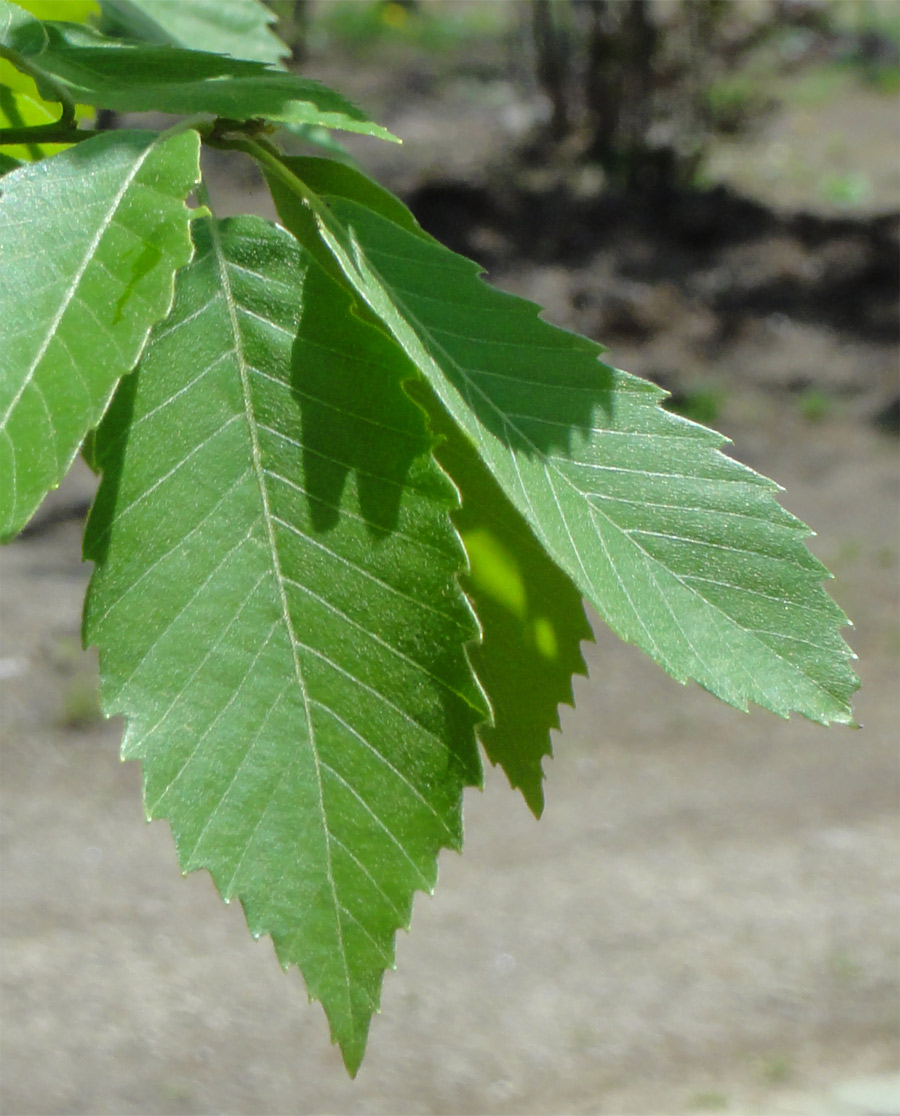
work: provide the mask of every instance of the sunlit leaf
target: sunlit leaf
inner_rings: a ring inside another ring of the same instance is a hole
[[[305,259],[290,235],[254,217],[197,225],[197,257],[179,276],[174,312],[155,333],[137,372],[123,383],[94,447],[104,477],[86,534],[85,555],[97,563],[86,606],[85,639],[99,644],[104,709],[129,717],[122,755],[142,759],[147,816],[170,818],[183,870],[208,867],[225,899],[240,898],[253,934],[270,933],[283,965],[299,964],[312,997],[321,1000],[351,1072],[358,1066],[397,928],[408,924],[414,890],[434,887],[438,848],[461,846],[461,788],[481,780],[473,726],[489,715],[463,649],[478,627],[457,581],[466,557],[448,513],[456,504],[455,488],[434,462],[423,414],[400,389],[406,362],[380,330],[353,317],[345,290]]]
[[[547,551],[619,636],[641,647],[679,681],[694,680],[739,709],[754,702],[784,716],[794,710],[820,722],[851,720],[850,697],[857,685],[840,629],[847,619],[821,587],[828,573],[802,543],[810,531],[772,499],[777,485],[720,453],[724,437],[660,408],[663,392],[648,382],[600,363],[598,345],[540,321],[536,305],[492,289],[480,280],[477,266],[418,232],[410,217],[392,220],[361,174],[342,167],[329,192],[310,208],[276,176],[271,179],[281,218],[305,243],[311,243],[311,224],[345,277],[402,346]],[[290,160],[289,167],[301,174],[318,160]]]
[[[167,137],[152,133],[122,132],[89,140],[58,155],[5,174],[0,195],[0,455],[0,538],[12,537],[25,524],[48,490],[61,482],[87,431],[99,422],[120,377],[134,367],[152,325],[169,311],[175,271],[190,258],[189,212],[183,201],[199,177],[199,137],[192,131]]]

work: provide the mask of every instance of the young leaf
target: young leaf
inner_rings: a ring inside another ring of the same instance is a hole
[[[274,13],[258,0],[168,0],[103,0],[104,28],[131,39],[173,45],[276,65],[289,51],[270,28],[275,20]]]
[[[0,257],[5,262],[0,279],[0,470],[5,480],[0,492],[0,538],[9,539],[22,528],[50,488],[59,485],[87,432],[100,420],[119,379],[135,365],[152,325],[167,313],[172,301],[175,271],[190,259],[189,211],[183,202],[199,177],[199,136],[190,131],[167,136],[140,132],[120,132],[87,140],[63,153],[4,175],[0,196]]]
[[[288,188],[283,173],[269,173],[281,219],[302,241],[311,243],[311,223],[347,280],[401,344],[545,548],[619,636],[639,645],[680,682],[692,679],[740,709],[752,701],[786,717],[793,710],[819,722],[851,721],[850,698],[858,683],[847,662],[851,655],[838,630],[847,619],[820,586],[827,572],[802,543],[810,531],[774,501],[772,482],[721,454],[722,436],[661,409],[662,392],[654,385],[599,363],[600,346],[540,321],[536,305],[489,288],[479,278],[479,268],[411,227],[412,218],[392,220],[364,177],[345,167],[337,190],[318,199],[303,186]]]
[[[423,415],[400,388],[407,364],[385,333],[353,316],[347,292],[311,262],[288,233],[254,217],[195,225],[196,257],[179,276],[173,313],[155,333],[137,372],[124,382],[96,439],[103,480],[86,530],[85,556],[97,563],[86,603],[84,641],[99,643],[104,708],[129,717],[122,755],[143,760],[146,815],[169,818],[184,871],[207,866],[224,898],[240,897],[253,934],[270,933],[283,966],[299,965],[312,998],[321,1000],[351,1073],[359,1065],[385,967],[393,964],[393,933],[409,922],[414,890],[434,888],[438,849],[461,846],[461,789],[482,779],[473,726],[489,715],[463,649],[478,627],[456,580],[465,556],[449,516],[456,490],[434,461]]]
[[[86,27],[61,23],[46,23],[48,46],[31,61],[66,89],[72,99],[119,112],[164,112],[178,114],[205,112],[231,119],[243,120],[260,117],[277,123],[322,126],[399,142],[390,132],[370,120],[359,108],[337,92],[316,81],[268,67],[262,63],[172,46],[136,45],[110,39]],[[29,44],[12,35],[12,46],[24,55],[29,54]]]

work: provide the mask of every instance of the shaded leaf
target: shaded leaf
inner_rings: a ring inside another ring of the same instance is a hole
[[[393,933],[409,922],[414,890],[434,888],[438,848],[462,844],[461,789],[482,779],[473,726],[488,714],[463,648],[478,628],[456,578],[466,558],[449,516],[456,490],[434,461],[423,415],[400,388],[406,362],[383,332],[351,315],[347,292],[306,259],[290,235],[254,217],[196,225],[197,257],[179,276],[175,307],[153,338],[137,372],[123,383],[94,446],[104,476],[86,532],[85,555],[97,563],[86,603],[84,640],[99,644],[104,710],[129,717],[122,755],[142,759],[147,817],[169,817],[184,871],[207,866],[224,898],[240,897],[253,934],[271,933],[281,963],[300,965],[311,997],[321,1000],[351,1073],[359,1065],[385,967],[393,965]]]
[[[273,12],[258,0],[170,0],[103,0],[104,28],[132,39],[179,46],[277,65],[282,57],[291,53],[269,26],[276,20]]]
[[[0,470],[5,478],[0,495],[0,538],[7,539],[22,528],[50,488],[59,485],[86,434],[100,420],[119,379],[135,365],[152,325],[167,314],[173,297],[174,272],[190,258],[189,211],[183,203],[199,176],[199,138],[195,131],[166,136],[140,132],[121,132],[88,140],[56,156],[5,174],[0,195],[0,257],[5,262],[0,277]]]
[[[472,447],[445,413],[434,405],[428,410],[432,428],[444,437],[435,454],[461,491],[462,507],[452,515],[468,552],[470,571],[462,580],[482,626],[482,642],[470,649],[470,658],[492,706],[493,722],[480,725],[478,735],[491,762],[502,767],[513,787],[519,789],[533,813],[539,817],[544,806],[542,758],[552,754],[549,731],[559,727],[558,705],[573,702],[572,674],[588,674],[580,648],[581,641],[593,639],[579,590],[539,544],[524,519],[511,504]]]
[[[0,59],[0,139],[4,129],[39,126],[54,123],[60,119],[61,107],[58,102],[51,102],[41,97],[33,79],[17,70],[11,63],[4,59]],[[66,149],[70,144],[21,144],[17,145],[4,145],[2,153],[20,160],[33,161]],[[81,121],[93,116],[93,110],[86,105],[75,105],[75,119]]]
[[[334,192],[304,197],[270,177],[281,218],[302,242],[311,243],[311,222],[347,280],[397,339],[548,552],[621,637],[640,646],[679,681],[694,680],[739,709],[751,701],[784,716],[794,710],[820,722],[851,721],[850,696],[859,684],[848,662],[851,655],[838,630],[847,620],[820,585],[828,573],[802,543],[810,531],[773,500],[774,483],[720,453],[723,437],[659,407],[663,392],[648,382],[600,363],[598,345],[540,321],[536,305],[492,289],[479,279],[478,267],[418,232],[408,219],[393,220],[370,207],[371,183],[345,166]]]
[[[111,39],[77,24],[47,23],[44,27],[50,42],[34,62],[67,90],[73,99],[118,112],[164,112],[176,114],[208,113],[239,120],[261,117],[275,122],[329,127],[396,141],[396,137],[372,121],[345,97],[320,83],[252,61],[171,46],[137,45]],[[13,45],[26,55],[30,44],[17,42],[13,34]]]

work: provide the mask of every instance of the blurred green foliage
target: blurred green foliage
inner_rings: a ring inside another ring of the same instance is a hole
[[[830,395],[817,388],[809,388],[800,394],[798,401],[800,412],[803,418],[810,422],[819,422],[826,418],[833,409],[833,400]]]
[[[412,46],[427,52],[442,53],[459,49],[484,36],[501,36],[509,24],[508,5],[495,3],[447,4],[437,0],[426,3],[411,3],[399,0],[318,0],[307,14],[306,46],[311,50],[320,51],[334,45],[358,55],[365,55],[383,43],[397,43]],[[279,0],[272,0],[271,6],[282,19],[289,9],[295,12],[296,4]]]
[[[669,410],[693,421],[706,425],[716,422],[725,400],[725,391],[719,387],[707,385],[697,385],[674,394],[665,400],[664,406]]]

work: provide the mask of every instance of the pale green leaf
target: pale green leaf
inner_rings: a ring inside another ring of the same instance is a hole
[[[104,27],[130,38],[162,44],[169,44],[277,65],[289,51],[269,27],[275,20],[274,13],[259,0],[125,0],[103,0]]]
[[[275,175],[271,179],[282,219],[303,242],[311,242],[311,223],[346,278],[403,347],[548,552],[621,637],[640,646],[679,681],[694,680],[739,709],[751,701],[785,716],[793,710],[820,722],[851,721],[850,698],[858,683],[839,629],[847,620],[821,587],[827,572],[803,544],[809,530],[772,499],[773,483],[720,453],[724,437],[661,409],[662,392],[652,384],[599,362],[600,346],[540,321],[536,305],[492,289],[479,279],[477,266],[421,234],[409,219],[391,220],[362,175],[342,167],[340,183],[320,201],[305,191],[305,203]]]
[[[414,890],[434,888],[437,850],[461,845],[461,790],[482,778],[473,727],[488,714],[463,647],[477,636],[477,624],[456,578],[466,559],[448,512],[457,503],[455,488],[434,461],[423,415],[400,387],[407,365],[385,333],[354,316],[345,290],[309,261],[289,234],[254,217],[218,223],[197,222],[197,257],[179,276],[173,313],[156,331],[137,372],[124,382],[99,433],[95,452],[104,476],[86,533],[85,555],[97,563],[86,605],[85,640],[99,644],[104,709],[129,717],[122,754],[143,760],[146,814],[170,819],[183,869],[208,868],[224,898],[240,897],[253,934],[270,933],[283,965],[300,965],[311,997],[321,1000],[351,1072],[358,1067],[385,967],[393,965],[395,930],[408,924]]]
[[[100,420],[119,379],[135,365],[152,325],[165,316],[171,306],[175,271],[191,257],[190,212],[183,202],[199,177],[199,137],[194,131],[165,136],[140,132],[120,132],[87,140],[61,154],[5,174],[0,195],[0,395],[0,538],[7,539],[20,530],[49,490],[60,483],[87,432]]]

